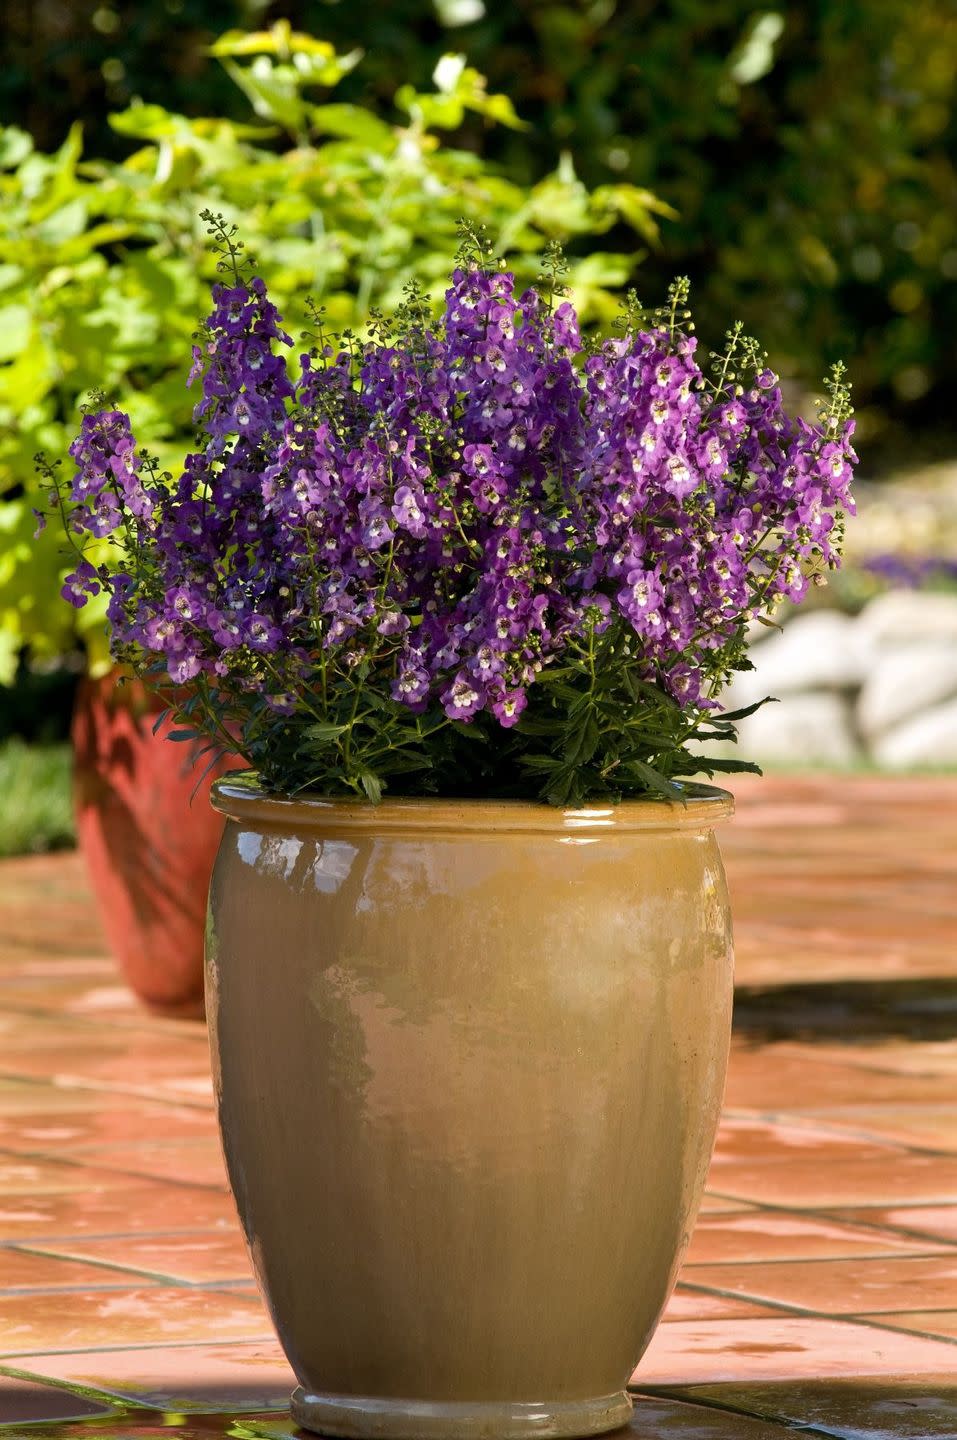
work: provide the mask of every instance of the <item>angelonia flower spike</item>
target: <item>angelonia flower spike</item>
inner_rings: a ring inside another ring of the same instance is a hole
[[[88,410],[70,452],[77,471],[67,486],[45,467],[79,558],[63,592],[74,605],[104,586],[115,657],[168,691],[186,732],[208,735],[211,746],[238,750],[276,792],[447,794],[541,797],[563,805],[651,792],[678,795],[677,776],[747,766],[742,761],[703,761],[697,741],[734,738],[735,715],[722,715],[715,699],[734,671],[746,667],[746,629],[837,566],[855,456],[849,395],[838,366],[815,425],[786,413],[778,380],[753,342],[733,328],[723,353],[703,364],[687,308],[687,282],[674,283],[665,309],[645,313],[632,295],[614,338],[583,339],[553,250],[538,285],[516,295],[514,277],[494,263],[482,234],[469,227],[439,315],[414,285],[393,321],[373,316],[367,337],[327,335],[318,309],[311,346],[291,365],[290,339],[232,229],[206,214],[229,283],[214,286],[212,313],[196,336],[190,382],[199,387],[197,445],[175,478],[136,445],[126,413],[100,404]],[[108,564],[86,558],[87,543],[113,537]]]

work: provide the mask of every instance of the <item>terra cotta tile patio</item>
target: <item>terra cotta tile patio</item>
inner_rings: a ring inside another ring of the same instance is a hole
[[[847,1440],[933,1440],[957,1431],[957,1086],[957,885],[957,779],[805,778],[741,782],[738,818],[722,838],[736,912],[738,1018],[721,1133],[704,1206],[673,1300],[635,1378],[635,1436],[698,1440],[783,1440],[792,1427]],[[240,1415],[247,1435],[291,1436],[286,1404],[293,1379],[254,1290],[219,1157],[203,1027],[153,1018],[135,1006],[106,958],[78,856],[68,854],[0,863],[0,1436],[131,1440],[148,1435],[227,1436]]]

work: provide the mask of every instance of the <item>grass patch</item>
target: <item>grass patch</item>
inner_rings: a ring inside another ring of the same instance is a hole
[[[0,857],[42,852],[72,846],[75,840],[71,786],[72,755],[70,744],[29,745],[19,738],[11,738],[0,745]]]

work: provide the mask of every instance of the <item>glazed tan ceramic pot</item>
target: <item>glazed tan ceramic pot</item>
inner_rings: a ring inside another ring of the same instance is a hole
[[[215,783],[213,804],[229,818],[212,879],[207,945],[207,1001],[222,1134],[231,1181],[259,1280],[299,1385],[293,1415],[302,1427],[332,1436],[471,1439],[593,1435],[628,1423],[631,1406],[624,1389],[669,1296],[702,1194],[722,1098],[732,999],[731,931],[724,876],[713,827],[731,813],[731,796],[701,786],[686,806],[641,801],[571,813],[519,802],[280,800],[230,778]]]

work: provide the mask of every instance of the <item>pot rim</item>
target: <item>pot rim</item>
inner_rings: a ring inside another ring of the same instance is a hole
[[[475,834],[536,833],[547,835],[620,834],[642,831],[708,831],[734,814],[734,797],[730,792],[705,784],[685,783],[686,802],[670,801],[649,797],[592,805],[579,809],[560,809],[541,802],[507,799],[428,798],[385,798],[375,805],[356,797],[328,797],[310,792],[291,798],[263,790],[252,770],[214,781],[209,798],[214,808],[235,822],[262,821],[273,827],[318,830],[345,830],[355,833],[412,832],[451,832]]]

